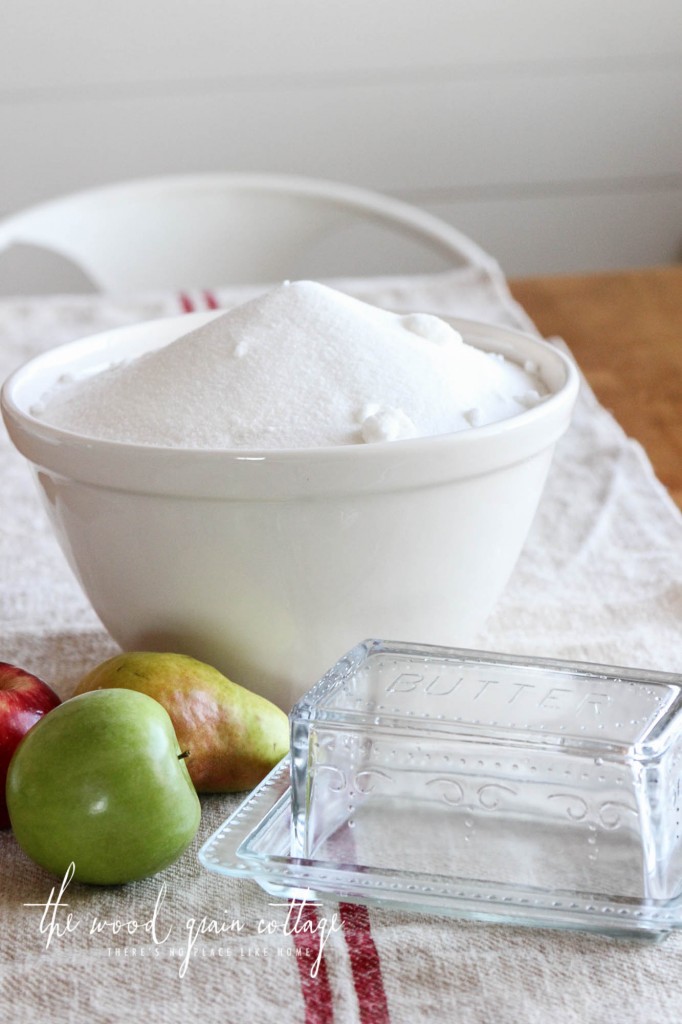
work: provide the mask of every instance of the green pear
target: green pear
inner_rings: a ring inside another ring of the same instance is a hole
[[[252,788],[274,767],[289,750],[288,718],[283,711],[267,700],[230,681],[216,669],[191,657],[175,653],[129,652],[109,659],[87,674],[76,687],[75,694],[101,689],[123,688],[142,692],[157,700],[169,713],[181,749],[191,752],[186,764],[197,792],[235,792]]]

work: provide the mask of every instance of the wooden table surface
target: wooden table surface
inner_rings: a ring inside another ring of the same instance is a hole
[[[636,438],[645,448],[658,477],[682,509],[682,265],[638,270],[512,279],[509,288],[545,336],[558,335],[566,341],[602,405],[610,410],[629,436]]]

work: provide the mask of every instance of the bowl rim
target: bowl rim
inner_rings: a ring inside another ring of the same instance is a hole
[[[300,487],[306,469],[325,467],[332,474],[352,465],[359,473],[359,490],[369,490],[368,480],[386,472],[390,478],[419,463],[448,460],[466,462],[468,476],[488,471],[498,464],[510,464],[553,444],[567,428],[579,388],[579,372],[571,357],[538,336],[507,326],[478,320],[435,314],[461,332],[467,342],[489,351],[517,352],[519,346],[524,360],[533,359],[556,380],[554,386],[544,379],[550,393],[541,403],[510,418],[456,432],[380,443],[292,448],[189,448],[138,444],[94,437],[51,425],[29,410],[37,395],[27,398],[31,383],[41,378],[43,391],[77,359],[81,365],[98,362],[103,370],[121,348],[137,347],[139,354],[159,347],[226,312],[219,310],[148,320],[92,334],[45,351],[16,368],[1,387],[0,402],[3,417],[14,446],[34,465],[83,482],[114,489],[190,496],[225,497],[225,486],[210,487],[203,479],[220,469],[252,477],[258,472],[282,477],[295,472]],[[162,479],[172,470],[186,478],[173,486]],[[153,344],[138,341],[149,334]],[[496,457],[492,446],[500,448]]]

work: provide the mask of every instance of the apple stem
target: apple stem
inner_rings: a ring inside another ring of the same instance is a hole
[[[190,752],[191,751],[188,750],[184,751],[178,755],[178,759],[185,759],[189,757],[190,756]]]

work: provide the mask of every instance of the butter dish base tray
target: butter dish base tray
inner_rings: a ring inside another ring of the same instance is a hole
[[[270,896],[311,901],[330,899],[487,922],[585,931],[615,938],[661,941],[682,925],[682,901],[616,898],[575,891],[548,892],[542,889],[452,876],[374,867],[337,859],[291,857],[290,757],[286,757],[204,844],[198,855],[203,867],[224,877],[254,880]],[[333,838],[327,845],[327,856],[334,851]],[[343,853],[344,839],[338,853]]]

